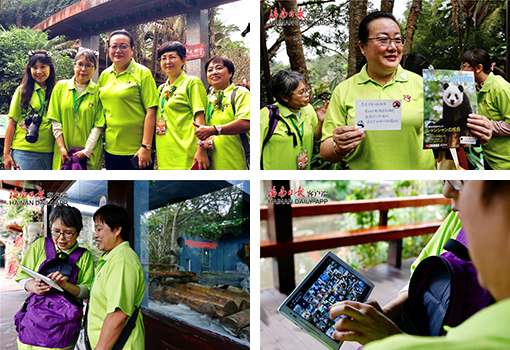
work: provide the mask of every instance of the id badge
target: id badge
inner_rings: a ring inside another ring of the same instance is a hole
[[[309,163],[308,155],[306,150],[302,148],[300,153],[298,154],[297,159],[297,164],[298,170],[303,170]]]
[[[166,120],[162,119],[160,119],[157,121],[156,128],[156,134],[157,136],[161,136],[166,134]]]

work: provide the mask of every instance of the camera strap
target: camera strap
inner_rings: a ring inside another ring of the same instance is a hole
[[[41,105],[41,109],[39,113],[40,116],[42,117],[44,115],[45,105],[45,101],[42,97],[41,99],[40,90],[38,90],[36,91],[40,101]]]

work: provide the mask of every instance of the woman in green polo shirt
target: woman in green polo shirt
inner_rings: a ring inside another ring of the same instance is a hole
[[[51,98],[48,114],[48,118],[52,120],[53,134],[56,140],[53,161],[53,170],[59,170],[66,161],[71,162],[72,155],[77,156],[84,169],[93,170],[102,170],[102,153],[103,149],[101,136],[105,121],[101,103],[99,99],[99,88],[91,79],[97,66],[97,60],[96,53],[89,49],[80,48],[74,59],[74,69],[75,75],[73,79],[60,81],[56,85]],[[73,155],[69,151],[73,149]]]
[[[51,58],[51,52],[43,50],[29,51],[29,58],[21,85],[17,89],[12,99],[9,112],[9,116],[4,145],[4,159],[5,169],[38,170],[52,170],[54,139],[51,129],[51,122],[47,117],[48,107],[51,95],[56,82],[56,76],[54,64]]]
[[[107,170],[116,170],[153,169],[152,141],[154,133],[156,109],[158,96],[156,84],[150,70],[146,67],[137,63],[132,59],[134,42],[130,33],[125,30],[118,30],[110,33],[109,46],[109,56],[113,64],[102,72],[98,82],[101,100],[106,120],[105,139],[105,164]]]
[[[492,63],[488,54],[485,50],[479,49],[474,49],[466,52],[462,57],[461,62],[461,70],[473,71],[477,85],[477,98],[479,113],[490,119],[493,128],[492,137],[489,142],[482,144],[485,166],[486,170],[510,170],[510,85],[506,80],[505,73]]]
[[[314,141],[320,140],[322,133],[322,124],[326,110],[325,106],[316,112],[310,104],[310,90],[303,75],[297,72],[280,71],[273,76],[270,83],[271,93],[277,101],[273,107],[263,108],[260,113],[261,170],[310,170]],[[272,114],[273,118],[278,114],[277,125],[271,135],[271,121],[269,108],[274,108]]]
[[[160,87],[159,107],[157,116],[156,135],[156,147],[158,170],[188,170],[192,167],[201,170],[207,169],[210,163],[205,149],[197,145],[194,123],[198,125],[206,125],[204,112],[207,104],[207,95],[202,81],[197,77],[185,75],[184,68],[186,60],[186,47],[179,42],[164,42],[158,49],[158,57],[162,69],[168,76],[167,82]]]
[[[94,236],[100,250],[105,252],[98,262],[96,273],[93,283],[89,303],[87,331],[91,347],[97,349],[110,349],[115,348],[127,350],[145,350],[145,332],[142,314],[140,308],[145,291],[145,279],[141,264],[137,255],[131,248],[129,242],[129,235],[132,225],[132,221],[125,208],[114,205],[108,204],[98,209],[94,214],[95,232]],[[121,332],[131,323],[135,324],[124,344],[117,343]],[[133,322],[126,323],[132,316]]]
[[[206,126],[195,125],[196,129],[195,133],[199,140],[203,141],[202,146],[210,149],[211,163],[209,169],[216,170],[247,170],[248,166],[246,158],[249,153],[250,107],[250,95],[249,90],[243,87],[235,87],[232,81],[235,70],[233,63],[228,57],[218,55],[212,57],[206,62],[205,69],[209,83],[214,89],[208,97],[206,116]],[[212,142],[212,148],[208,144]]]

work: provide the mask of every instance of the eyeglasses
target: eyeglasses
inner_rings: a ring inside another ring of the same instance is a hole
[[[464,185],[464,181],[462,180],[440,180],[440,182],[444,185],[445,185],[447,181],[455,190],[460,191],[463,189]]]
[[[119,45],[110,45],[109,48],[110,50],[117,51],[117,49],[119,49],[123,51],[124,51],[130,48],[130,46],[126,44],[123,44]]]
[[[460,70],[470,70],[468,69],[472,68],[469,64],[465,65],[463,63],[460,67]]]
[[[63,232],[56,230],[51,229],[51,233],[54,238],[57,238],[61,236],[62,234],[66,239],[70,239],[76,234],[76,230],[75,232]]]
[[[311,93],[311,89],[309,88],[301,92],[297,92],[296,94],[303,97],[308,95],[308,97]]]
[[[385,47],[391,46],[391,42],[395,42],[395,46],[403,46],[405,42],[405,37],[400,37],[392,38],[384,36],[381,37],[369,38],[366,40],[376,40],[380,46]]]
[[[75,66],[80,70],[84,68],[87,70],[92,70],[95,66],[89,63],[85,64],[85,65],[80,62],[76,63],[75,62]]]

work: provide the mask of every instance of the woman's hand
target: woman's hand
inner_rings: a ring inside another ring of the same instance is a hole
[[[207,153],[205,149],[199,148],[196,153],[195,152],[194,161],[198,164],[199,170],[207,170],[210,164],[210,162]]]
[[[327,109],[329,105],[329,101],[326,102],[324,99],[321,107],[320,104],[317,108],[316,113],[317,113],[317,117],[320,123],[321,123],[324,121]]]
[[[40,295],[43,295],[51,289],[51,287],[45,283],[40,279],[33,279],[28,281],[25,285],[25,289],[30,292],[33,293]]]
[[[67,281],[67,277],[63,275],[58,271],[57,272],[49,273],[47,277],[51,279],[58,285],[63,289],[66,289],[64,288],[65,286]]]
[[[337,150],[337,152],[340,156],[344,157],[348,154],[356,147],[360,144],[362,139],[366,138],[366,135],[363,130],[360,129],[356,126],[341,126],[334,129],[332,138],[334,142],[334,146]]]
[[[142,169],[149,166],[152,162],[151,155],[151,151],[143,147],[140,147],[139,151],[133,156],[136,157],[138,156],[139,162],[139,168]]]
[[[14,169],[16,165],[10,154],[4,154],[4,165],[6,170],[12,170]]]
[[[88,157],[86,155],[83,151],[77,151],[79,152],[74,152],[76,153],[72,154],[78,156],[79,160],[82,160]]]
[[[193,122],[193,124],[196,128],[195,133],[198,139],[203,141],[207,139],[211,136],[216,134],[216,130],[214,126],[209,126],[201,125],[195,122]]]
[[[478,137],[480,139],[480,143],[483,144],[489,142],[492,136],[493,128],[492,122],[484,116],[475,114],[469,114],[467,126],[470,129],[474,136]]]
[[[65,161],[66,160],[71,161],[71,159],[68,154],[67,150],[64,145],[58,148],[60,149],[59,150],[61,155],[61,159],[62,165]]]
[[[375,340],[379,340],[394,334],[401,334],[402,332],[391,320],[373,306],[353,301],[342,301],[330,307],[330,316],[333,321],[339,316],[344,315],[350,318],[343,318],[337,321],[334,326],[337,332],[333,333],[333,338],[342,341],[356,341],[364,345]]]

